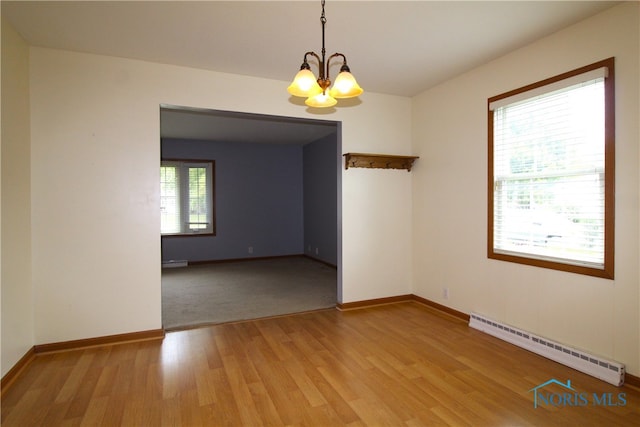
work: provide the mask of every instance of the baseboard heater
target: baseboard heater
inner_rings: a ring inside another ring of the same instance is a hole
[[[625,366],[620,363],[602,358],[539,336],[496,321],[472,312],[470,316],[469,326],[476,329],[533,352],[547,358],[617,386],[623,385],[625,377]]]

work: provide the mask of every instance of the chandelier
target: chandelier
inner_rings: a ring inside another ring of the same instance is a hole
[[[322,27],[322,45],[321,56],[312,51],[305,53],[300,70],[296,75],[288,90],[291,95],[301,97],[307,97],[305,104],[311,107],[321,108],[334,106],[339,98],[350,98],[355,97],[361,94],[363,90],[358,84],[349,69],[345,55],[341,53],[334,53],[325,60],[325,26],[326,22],[324,6],[325,6],[325,0],[321,0],[322,12],[320,19]],[[342,57],[343,62],[339,72],[333,85],[329,90],[331,83],[329,75],[329,65],[331,60],[337,57]],[[310,55],[318,59],[319,76],[317,79],[311,70],[306,58]]]

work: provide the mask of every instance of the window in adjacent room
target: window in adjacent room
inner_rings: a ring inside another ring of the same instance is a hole
[[[213,179],[214,161],[162,160],[160,172],[161,192],[161,232],[162,236],[173,235],[192,235],[215,234],[213,195]]]
[[[518,89],[488,99],[489,155],[488,257],[496,259],[613,279],[614,273],[614,58],[606,60]]]

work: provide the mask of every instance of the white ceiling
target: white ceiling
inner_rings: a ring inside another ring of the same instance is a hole
[[[337,125],[336,121],[318,120],[313,120],[257,114],[207,110],[168,106],[162,106],[160,120],[161,126],[160,133],[163,138],[205,140],[244,143],[294,144],[303,145],[314,141],[337,132]]]
[[[8,1],[2,0],[2,14],[30,45],[116,56],[279,80],[283,80],[283,90],[298,70],[306,51],[321,52],[320,1],[154,1],[58,2]],[[352,71],[365,91],[405,96],[413,96],[435,85],[599,12],[618,3],[608,1],[354,1],[328,0],[326,6],[326,40],[327,56],[337,51],[346,55]],[[338,60],[330,69],[331,76],[337,75],[340,64]],[[179,117],[189,117],[183,111]],[[250,123],[260,123],[254,118]]]

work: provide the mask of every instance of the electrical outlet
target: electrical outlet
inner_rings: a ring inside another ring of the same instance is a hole
[[[253,247],[251,246],[248,247],[248,252],[249,254],[253,254]]]
[[[447,288],[443,288],[442,295],[445,300],[449,299],[449,289]]]
[[[315,254],[318,255],[319,253],[319,248],[316,247],[315,250]]]

